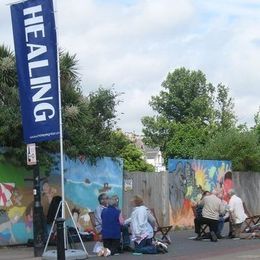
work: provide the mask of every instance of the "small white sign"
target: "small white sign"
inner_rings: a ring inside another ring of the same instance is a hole
[[[128,192],[126,191],[132,191],[133,189],[133,180],[131,179],[125,179],[124,182],[124,191]]]
[[[36,155],[36,147],[35,143],[31,143],[33,144],[27,144],[27,165],[35,165],[37,164]]]

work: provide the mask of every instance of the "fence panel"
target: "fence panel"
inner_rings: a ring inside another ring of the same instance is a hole
[[[154,208],[157,217],[161,225],[169,225],[169,198],[168,177],[168,173],[165,172],[155,173],[133,172],[135,173],[124,173],[124,191],[123,196],[124,200],[123,207],[123,211],[125,216],[130,216],[132,208],[130,204],[130,201],[133,196],[137,194],[141,195],[143,198],[146,206],[150,208]]]
[[[238,196],[242,199],[250,213],[253,215],[259,215],[260,213],[260,199],[259,201],[260,194],[260,173],[258,172],[233,172],[233,180],[235,191],[237,192]]]

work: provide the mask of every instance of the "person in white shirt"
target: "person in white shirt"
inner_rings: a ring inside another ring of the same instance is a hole
[[[152,243],[152,239],[154,234],[153,229],[154,224],[155,226],[155,219],[150,211],[147,207],[143,205],[143,200],[139,195],[135,195],[131,201],[131,202],[134,207],[132,212],[131,217],[125,220],[125,224],[130,224],[132,235],[132,239],[135,245],[135,253],[152,254],[163,253],[167,252],[167,246],[161,243],[156,245]]]
[[[241,227],[247,216],[245,212],[242,200],[236,194],[235,196],[235,191],[232,189],[228,191],[228,195],[230,199],[229,202],[229,208],[230,218],[232,230],[232,238],[239,238],[240,236],[241,231]]]

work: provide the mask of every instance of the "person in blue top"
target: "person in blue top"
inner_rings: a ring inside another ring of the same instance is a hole
[[[102,228],[101,232],[103,240],[103,244],[105,248],[108,248],[111,252],[111,256],[120,252],[120,245],[121,231],[120,214],[120,210],[117,208],[118,204],[118,197],[116,196],[112,196],[109,200],[109,204],[107,208],[104,208],[101,214],[102,224]]]

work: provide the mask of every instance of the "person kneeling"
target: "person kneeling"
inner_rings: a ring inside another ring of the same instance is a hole
[[[140,196],[136,195],[131,201],[133,207],[134,207],[130,218],[125,221],[125,225],[130,223],[132,234],[132,239],[135,245],[135,253],[149,254],[166,253],[167,251],[167,246],[160,242],[153,243],[153,228],[151,227],[155,225],[155,219],[152,215],[150,211],[147,207],[143,205],[143,200]]]
[[[101,214],[102,224],[102,228],[101,233],[102,235],[104,248],[108,248],[111,252],[111,255],[118,254],[120,251],[121,226],[120,219],[120,211],[117,207],[117,200],[116,196],[112,196],[109,200],[109,206],[103,210]]]

